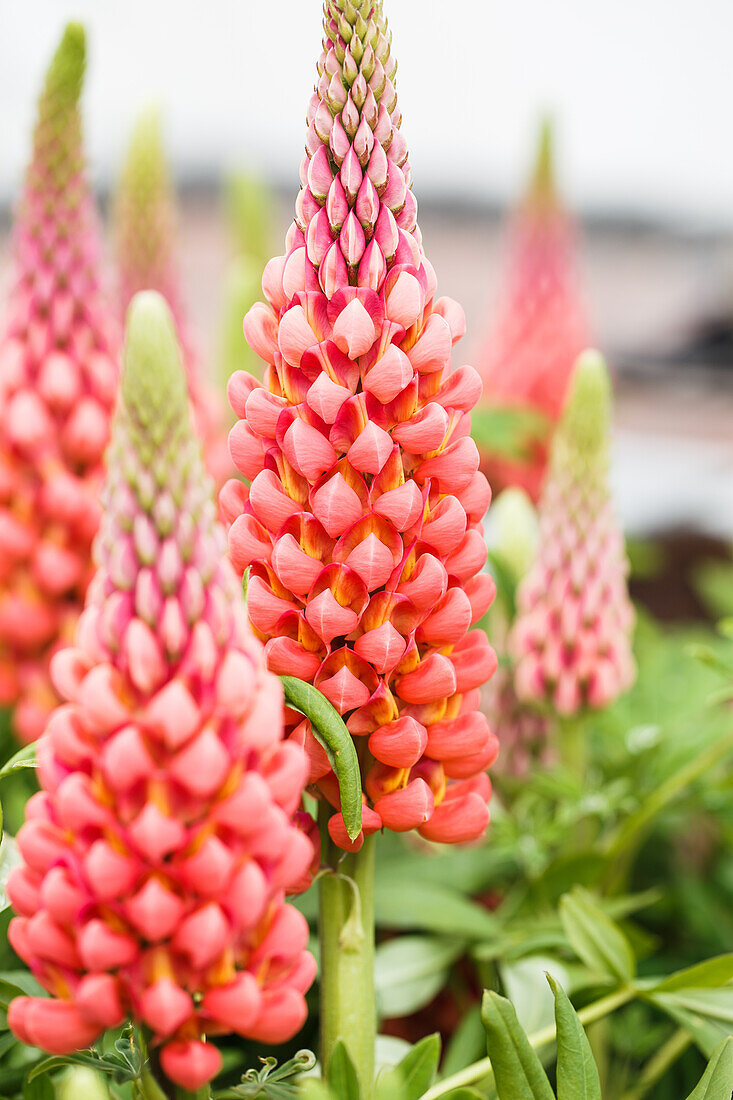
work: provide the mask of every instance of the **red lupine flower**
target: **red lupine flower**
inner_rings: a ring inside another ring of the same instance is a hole
[[[491,406],[540,413],[554,426],[562,412],[574,363],[589,342],[588,324],[578,287],[575,266],[575,233],[573,223],[559,201],[553,170],[550,126],[545,122],[541,132],[537,161],[528,191],[510,226],[506,269],[499,311],[479,358],[479,369],[484,385],[483,401]],[[529,456],[524,460],[508,460],[497,454],[482,454],[482,463],[495,491],[509,485],[521,486],[536,500],[539,496],[548,458],[548,444],[539,438],[531,442]]]
[[[99,286],[98,233],[93,201],[85,174],[79,105],[85,62],[85,34],[78,24],[69,24],[49,69],[39,103],[33,150],[14,230],[14,272],[5,333],[0,346],[0,705],[15,705],[15,730],[24,741],[36,739],[57,699],[48,679],[49,656],[60,638],[68,637],[81,610],[91,571],[91,545],[99,520],[98,492],[117,381],[118,332]]]
[[[175,253],[176,209],[175,197],[163,148],[159,115],[154,111],[148,111],[141,116],[133,132],[115,200],[115,227],[120,315],[123,319],[134,294],[147,289],[156,290],[165,297],[173,313],[186,369],[195,428],[204,445],[205,458],[208,470],[220,485],[233,470],[226,445],[226,428],[219,395],[204,381],[198,354],[190,334],[180,283],[179,271]]]
[[[251,487],[230,481],[221,494],[232,560],[240,573],[249,568],[248,606],[251,621],[266,644],[269,668],[310,680],[333,702],[360,743],[365,795],[364,834],[385,827],[400,831],[418,828],[426,838],[454,842],[478,837],[488,823],[489,767],[498,745],[479,709],[479,690],[497,663],[483,631],[469,631],[494,598],[493,580],[481,571],[487,555],[481,525],[491,495],[470,432],[469,412],[481,393],[481,380],[472,368],[451,369],[451,348],[464,332],[464,313],[453,300],[435,297],[436,279],[422,246],[395,88],[389,35],[379,2],[327,0],[318,83],[308,111],[309,125],[295,220],[286,238],[286,253],[268,262],[262,280],[267,304],[257,303],[244,319],[245,336],[267,365],[264,386],[243,371],[233,374],[228,393],[238,420],[230,436],[231,455]],[[327,759],[302,720],[290,736],[305,744],[311,763],[311,779],[338,810],[338,791]],[[329,821],[332,839],[352,848],[339,811]]]
[[[163,1072],[175,1083],[194,1091],[216,1075],[222,1058],[205,1037],[232,1031],[268,1043],[289,1039],[306,1019],[304,993],[312,981],[316,965],[305,949],[308,932],[304,918],[282,900],[309,868],[313,849],[306,835],[290,822],[307,776],[307,762],[298,744],[284,740],[280,681],[266,670],[262,648],[250,633],[237,579],[223,554],[226,546],[196,439],[189,427],[188,397],[170,314],[158,294],[140,294],[131,305],[120,399],[108,459],[103,518],[96,546],[99,567],[76,631],[76,645],[58,652],[52,665],[55,684],[66,702],[55,711],[37,746],[41,792],[32,797],[17,841],[24,863],[10,874],[7,891],[17,913],[8,930],[11,943],[52,998],[17,998],[9,1008],[9,1025],[21,1040],[56,1054],[74,1051],[131,1016],[149,1029]]]
[[[586,706],[605,707],[632,684],[636,672],[630,644],[634,616],[627,589],[628,565],[624,550],[623,536],[613,514],[608,485],[608,446],[611,384],[605,364],[596,352],[587,352],[579,360],[572,379],[569,399],[553,442],[550,467],[539,508],[539,547],[537,557],[518,589],[518,613],[509,644],[516,661],[514,682],[519,699],[549,703],[561,715],[573,715]]]

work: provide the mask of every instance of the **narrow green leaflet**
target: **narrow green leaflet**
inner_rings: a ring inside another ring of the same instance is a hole
[[[440,1036],[436,1032],[422,1039],[405,1055],[396,1068],[396,1072],[400,1075],[402,1083],[402,1093],[404,1100],[418,1100],[422,1095],[434,1082],[437,1071],[441,1048]]]
[[[602,1100],[599,1075],[586,1034],[570,1001],[561,986],[548,973],[547,978],[555,999],[555,1014],[557,1038],[557,1100]]]
[[[342,1042],[338,1041],[334,1047],[328,1067],[328,1082],[335,1095],[341,1100],[360,1100],[360,1092],[357,1074],[346,1048]]]
[[[714,1051],[704,1074],[697,1086],[686,1100],[730,1100],[733,1087],[733,1037],[728,1037]]]
[[[361,779],[358,759],[352,738],[342,718],[326,697],[312,685],[292,676],[281,676],[285,698],[288,705],[298,710],[310,720],[313,734],[325,749],[338,780],[342,814],[349,838],[355,839],[361,831],[362,803]]]
[[[0,769],[0,779],[26,768],[34,768],[37,766],[36,755],[36,744],[32,743],[23,747],[10,758]]]
[[[406,936],[390,940],[378,947],[375,954],[375,983],[379,1012],[386,1017],[399,1017],[410,1014],[427,1005],[437,994],[444,985],[449,967],[462,952],[463,946],[462,941],[423,936]]]
[[[517,1020],[516,1014],[511,1003],[492,991],[485,991],[482,1004],[482,1019],[487,1037],[487,1051],[492,1065],[499,1100],[556,1100],[538,1057]]]
[[[636,969],[635,958],[629,941],[617,924],[607,916],[589,893],[581,887],[576,887],[560,899],[559,910],[562,923],[571,946],[581,960],[593,971],[604,973],[622,982],[629,982],[633,977]]]
[[[652,993],[669,993],[681,990],[711,988],[716,988],[729,982],[733,981],[733,952],[712,958],[701,963],[677,972],[653,987]]]
[[[32,1082],[37,1078],[49,1073],[58,1068],[66,1066],[86,1066],[107,1074],[120,1074],[122,1068],[119,1062],[101,1058],[93,1054],[80,1052],[75,1054],[54,1056],[45,1059],[34,1067],[28,1075],[27,1082]]]
[[[443,1077],[449,1077],[483,1057],[485,1046],[485,1040],[483,1026],[481,1021],[480,1006],[476,1005],[464,1013],[448,1043],[440,1072]]]

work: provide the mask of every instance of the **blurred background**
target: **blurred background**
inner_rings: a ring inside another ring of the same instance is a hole
[[[701,561],[726,558],[733,531],[733,144],[725,139],[729,112],[728,50],[733,32],[733,9],[727,0],[614,2],[465,0],[460,6],[431,0],[390,0],[388,11],[399,68],[398,86],[426,250],[437,271],[440,291],[458,299],[467,311],[468,333],[458,351],[462,361],[473,361],[490,327],[501,285],[506,215],[524,190],[540,116],[547,111],[554,117],[559,190],[579,223],[579,281],[595,338],[617,374],[617,403],[614,490],[625,528],[633,539],[655,537],[664,585],[647,584],[646,596],[656,613],[667,618],[695,617],[705,611],[690,577]],[[67,18],[81,18],[88,28],[90,61],[84,103],[89,170],[105,211],[136,116],[150,102],[158,105],[181,205],[179,251],[187,300],[195,331],[213,373],[218,370],[222,296],[237,236],[223,198],[231,175],[242,172],[274,187],[275,198],[262,220],[270,254],[280,252],[295,198],[305,130],[304,117],[320,43],[319,0],[284,0],[266,5],[249,0],[217,0],[205,7],[190,0],[76,0],[30,0],[0,5],[0,235],[0,290],[7,284],[9,216],[28,155],[36,97],[47,62]]]

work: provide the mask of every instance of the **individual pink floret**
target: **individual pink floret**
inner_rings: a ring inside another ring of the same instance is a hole
[[[283,741],[283,703],[279,679],[266,670],[262,648],[250,632],[237,578],[225,557],[226,537],[216,518],[211,484],[203,471],[199,444],[189,425],[189,401],[170,313],[157,293],[138,294],[130,309],[120,398],[108,458],[102,522],[96,544],[98,567],[72,647],[57,652],[51,667],[57,689],[66,702],[55,710],[37,746],[41,791],[30,799],[17,843],[24,863],[12,872],[6,889],[18,915],[10,923],[9,940],[52,999],[20,997],[9,1006],[9,1025],[21,1040],[56,1054],[87,1046],[104,1031],[132,1018],[149,1030],[151,1053],[169,1079],[192,1092],[217,1075],[222,1059],[209,1037],[232,1031],[268,1044],[285,1041],[302,1026],[316,963],[306,949],[308,924],[283,896],[305,882],[314,852],[309,838],[291,822],[307,777],[306,757],[295,741]]]

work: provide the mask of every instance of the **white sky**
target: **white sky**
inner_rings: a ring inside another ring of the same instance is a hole
[[[733,225],[733,159],[731,66],[733,0],[384,0],[399,66],[398,87],[418,195],[446,192],[503,200],[513,193],[524,174],[536,116],[549,107],[558,120],[563,183],[572,200],[585,209],[638,213],[690,223]],[[82,18],[89,30],[91,59],[85,99],[88,150],[96,180],[106,184],[119,161],[135,112],[152,99],[162,106],[176,171],[219,174],[222,169],[250,165],[297,189],[297,170],[303,144],[305,111],[320,43],[320,0],[0,0],[0,198],[7,198],[17,184],[27,152],[34,102],[45,65],[67,18]]]

